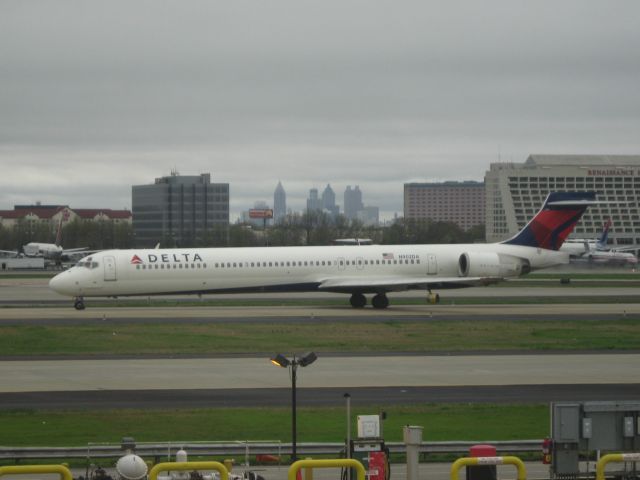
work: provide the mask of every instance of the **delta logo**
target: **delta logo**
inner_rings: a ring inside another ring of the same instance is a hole
[[[159,263],[178,263],[201,262],[203,261],[202,257],[197,253],[173,253],[171,254],[148,254],[147,256],[146,263],[150,264]],[[138,265],[143,264],[146,262],[138,256],[134,254],[130,262],[131,264]]]

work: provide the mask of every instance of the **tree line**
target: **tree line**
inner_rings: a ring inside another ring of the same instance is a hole
[[[330,245],[333,240],[346,238],[369,239],[376,244],[407,244],[468,243],[484,241],[484,224],[465,231],[453,222],[407,220],[401,217],[388,226],[366,226],[358,220],[348,219],[342,215],[334,217],[324,212],[291,213],[274,225],[264,228],[242,223],[213,228],[187,245],[179,245],[169,236],[158,240],[162,248],[183,247],[225,247]],[[135,248],[135,238],[132,225],[127,222],[74,220],[62,228],[62,243],[65,248],[85,247],[92,250]],[[14,228],[0,227],[0,250],[17,250],[31,241],[47,243],[55,243],[55,233],[48,222],[44,223],[18,221]]]

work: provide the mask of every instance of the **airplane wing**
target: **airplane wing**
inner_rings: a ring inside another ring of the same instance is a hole
[[[18,251],[14,251],[0,250],[0,254],[7,254],[15,256],[16,256],[20,253]]]
[[[371,293],[383,291],[398,291],[418,289],[444,289],[463,288],[496,283],[504,279],[497,277],[445,277],[427,276],[419,277],[380,276],[378,277],[340,277],[328,278],[321,281],[317,289],[322,290],[341,293],[350,292],[367,292]]]

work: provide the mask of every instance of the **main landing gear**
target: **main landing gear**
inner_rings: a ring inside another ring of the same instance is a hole
[[[439,303],[440,299],[440,298],[439,294],[429,291],[427,295],[427,303],[430,304],[435,304]]]
[[[381,293],[373,296],[371,303],[374,308],[379,309],[383,309],[389,307],[389,301],[385,293]],[[364,295],[360,293],[353,293],[350,299],[350,302],[353,308],[362,308],[366,305],[367,301]]]
[[[351,295],[350,302],[352,307],[355,308],[363,308],[366,304],[366,298],[363,294],[359,293],[355,293]]]
[[[74,308],[77,310],[84,310],[85,308],[83,297],[76,297],[74,301]]]

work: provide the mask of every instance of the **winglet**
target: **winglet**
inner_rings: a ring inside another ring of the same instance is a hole
[[[596,192],[551,192],[547,197],[541,209],[535,216],[520,232],[510,239],[501,243],[506,244],[528,246],[553,250],[558,250],[572,231],[579,220],[588,207],[597,203],[595,200]]]

